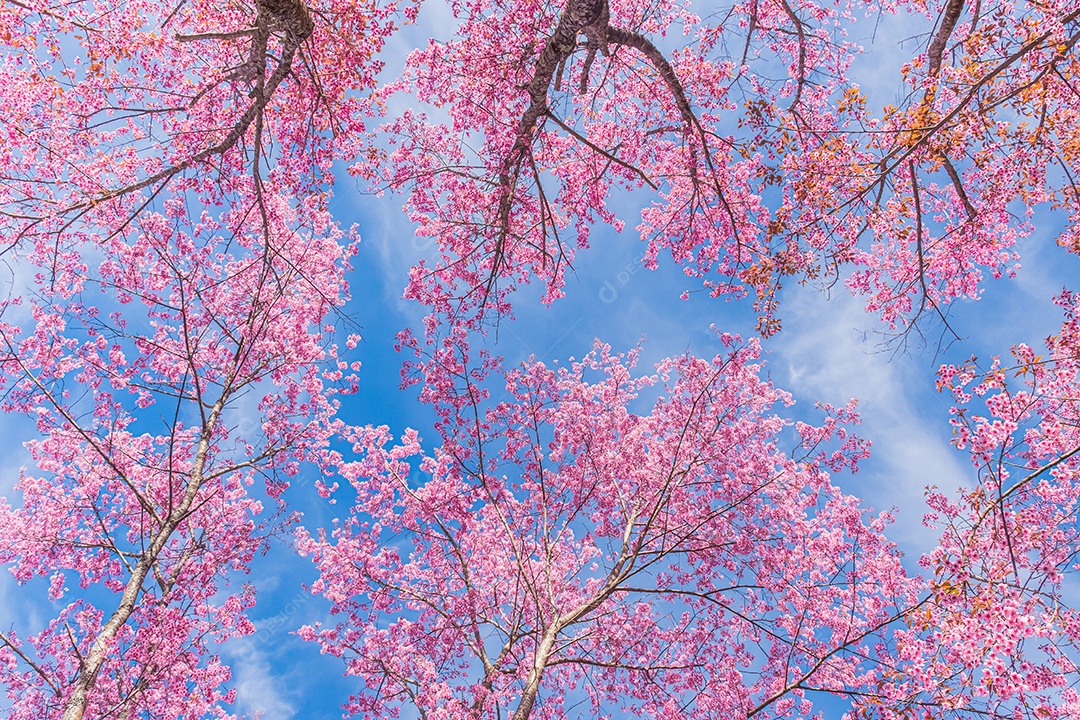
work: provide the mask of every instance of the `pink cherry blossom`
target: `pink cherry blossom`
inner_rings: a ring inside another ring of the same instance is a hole
[[[662,361],[652,375],[635,375],[636,353],[617,357],[604,344],[565,369],[532,362],[505,374],[506,400],[485,404],[474,374],[461,375],[463,402],[447,404],[438,448],[429,456],[410,432],[396,446],[386,428],[354,436],[354,458],[341,469],[357,493],[352,512],[328,534],[300,533],[300,549],[311,556],[321,573],[311,589],[327,597],[343,620],[334,627],[303,627],[300,635],[343,659],[364,686],[346,708],[363,717],[497,717],[572,717],[572,697],[588,703],[594,716],[615,711],[648,717],[782,717],[809,710],[808,686],[844,693],[871,683],[879,674],[874,648],[915,599],[916,584],[905,578],[895,547],[881,535],[889,517],[871,518],[830,483],[828,470],[854,469],[867,448],[848,428],[857,418],[852,407],[830,411],[822,427],[798,426],[803,444],[790,455],[777,449],[790,425],[773,412],[791,400],[761,378],[758,344],[750,341],[710,360],[687,356]],[[650,388],[661,395],[649,411],[638,395]]]

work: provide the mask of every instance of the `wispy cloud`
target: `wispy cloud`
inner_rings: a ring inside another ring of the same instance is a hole
[[[257,714],[264,720],[290,720],[297,716],[297,709],[285,696],[281,691],[283,685],[277,676],[266,652],[253,641],[242,641],[229,651],[237,695],[237,707],[243,713]]]
[[[877,510],[898,508],[897,521],[890,534],[912,559],[934,546],[938,533],[922,526],[924,488],[934,485],[949,493],[971,481],[964,456],[948,446],[947,399],[939,395],[932,385],[933,360],[929,354],[895,355],[879,351],[866,331],[873,322],[855,299],[842,292],[830,300],[811,290],[799,290],[787,298],[788,323],[771,359],[777,382],[794,392],[801,401],[840,404],[857,397],[864,422],[858,433],[874,442],[871,458],[854,478],[838,478],[839,484]]]

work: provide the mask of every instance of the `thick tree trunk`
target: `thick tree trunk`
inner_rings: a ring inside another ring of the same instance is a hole
[[[521,699],[513,715],[511,720],[528,720],[536,700],[544,671],[553,648],[558,631],[558,625],[552,625],[545,632],[535,654],[533,664],[526,679],[526,684],[523,690]]]

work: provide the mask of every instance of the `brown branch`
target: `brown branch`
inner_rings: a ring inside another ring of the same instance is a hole
[[[657,190],[658,186],[639,168],[630,164],[614,155],[612,151],[608,151],[596,145],[565,123],[553,113],[548,112],[547,116],[569,135],[597,153],[612,162],[623,167],[639,176],[651,189]]]
[[[0,641],[15,653],[47,683],[52,690],[55,696],[60,696],[61,692],[53,680],[49,678],[47,674],[12,642],[3,632],[0,632]]]
[[[912,188],[916,228],[915,228],[918,265],[918,277],[922,292],[922,299],[919,310],[912,322],[913,324],[925,307],[927,302],[932,302],[927,288],[925,274],[925,259],[923,245],[923,232],[922,211],[917,173],[913,161],[909,161],[909,170]]]
[[[252,36],[258,31],[257,26],[240,30],[228,32],[211,32],[191,34],[187,34],[175,33],[174,38],[180,42],[192,42],[202,40],[226,40]]]
[[[717,174],[708,145],[707,138],[708,134],[691,107],[685,91],[673,68],[666,58],[652,42],[638,33],[618,28],[608,27],[607,34],[612,43],[635,48],[644,54],[665,83],[677,107],[689,134],[696,130],[704,153],[705,162],[711,174],[713,188],[726,213],[737,244],[741,246],[738,230],[738,226],[733,210],[717,180]],[[695,143],[689,143],[691,155],[690,176],[696,185],[697,177],[697,149]]]
[[[607,54],[609,45],[632,47],[642,53],[666,86],[683,122],[687,137],[696,136],[687,143],[691,154],[689,175],[696,183],[699,151],[703,152],[716,194],[725,210],[734,235],[738,240],[738,227],[734,212],[718,182],[707,139],[709,134],[701,124],[673,67],[660,50],[648,39],[637,32],[609,25],[609,9],[607,0],[571,0],[560,17],[555,29],[544,45],[537,59],[533,74],[525,89],[531,101],[517,122],[513,145],[501,164],[497,185],[501,191],[497,211],[498,237],[492,251],[493,261],[484,296],[484,303],[494,289],[500,267],[504,261],[510,235],[510,220],[516,182],[526,157],[530,152],[538,124],[550,117],[572,136],[612,161],[633,171],[654,189],[656,185],[640,171],[615,157],[612,153],[601,150],[553,116],[547,102],[548,90],[554,82],[556,88],[561,87],[561,74],[567,60],[578,48],[578,36],[583,33],[589,39],[580,90],[587,90],[588,72],[596,53]]]
[[[265,11],[285,29],[293,37],[298,45],[313,34],[315,25],[310,10],[299,0],[259,0],[258,5],[261,12]]]
[[[941,17],[941,23],[938,30],[929,46],[927,53],[929,61],[929,75],[934,76],[939,72],[945,47],[956,25],[963,10],[965,0],[949,0]]]
[[[964,189],[960,176],[948,157],[943,152],[941,158],[945,171],[949,176],[957,193],[963,204],[970,220],[975,220],[978,214],[976,208],[974,207]]]
[[[793,110],[798,107],[801,98],[801,94],[806,80],[806,39],[804,25],[806,24],[798,16],[786,0],[781,0],[781,4],[783,8],[795,27],[798,40],[799,51],[798,54],[798,79],[795,96],[789,108]]]
[[[895,160],[883,168],[873,182],[839,207],[857,202],[864,197],[880,182],[908,160],[912,156],[936,134],[961,113],[985,86],[1023,57],[1037,48],[1053,35],[1053,31],[1049,30],[1033,38],[1016,51],[1002,60],[985,75],[977,81],[971,84],[969,89],[953,109],[932,126],[923,129],[914,129],[906,132],[911,133],[921,130],[921,134],[903,150]],[[1080,10],[1076,10],[1060,19],[1061,25],[1080,19]],[[886,160],[895,155],[899,148],[898,146],[886,156]]]
[[[266,108],[275,92],[291,71],[293,59],[300,44],[312,34],[314,25],[310,12],[299,0],[265,0],[259,4],[260,10],[255,29],[241,32],[254,35],[249,59],[242,68],[253,69],[262,77],[262,66],[266,59],[266,29],[272,26],[284,28],[285,33],[280,60],[263,87],[254,93],[254,100],[237,120],[222,140],[184,160],[138,182],[103,193],[96,197],[68,206],[61,214],[78,211],[77,217],[83,215],[98,204],[151,186],[159,182],[166,183],[178,174],[215,156],[223,154],[236,145]]]
[[[999,496],[998,500],[990,504],[986,509],[981,512],[972,529],[972,534],[974,532],[996,505],[1003,504],[1006,499],[1049,470],[1068,460],[1080,451],[1080,446],[1077,446],[1018,481]]]
[[[498,186],[501,190],[497,214],[499,226],[499,234],[493,254],[493,261],[482,304],[486,304],[488,298],[494,289],[510,235],[510,218],[514,187],[524,158],[530,151],[537,123],[548,115],[547,93],[553,82],[561,73],[566,61],[577,49],[577,36],[588,28],[590,33],[599,37],[606,36],[608,12],[607,0],[570,0],[551,36],[547,40],[536,62],[533,75],[525,89],[531,102],[517,122],[514,144],[501,164]]]

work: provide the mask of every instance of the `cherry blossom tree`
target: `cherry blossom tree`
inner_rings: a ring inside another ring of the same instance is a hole
[[[615,356],[603,345],[565,369],[534,362],[506,374],[505,400],[489,404],[482,371],[456,375],[462,401],[443,406],[439,449],[427,456],[411,431],[396,446],[387,428],[373,428],[353,438],[358,459],[341,468],[357,493],[353,511],[328,535],[302,535],[301,550],[312,555],[321,573],[312,588],[328,597],[344,620],[335,627],[304,627],[300,635],[319,642],[324,651],[343,657],[365,687],[346,708],[364,717],[538,717],[631,715],[649,717],[771,717],[810,713],[812,691],[843,692],[871,685],[878,672],[875,646],[916,601],[894,546],[881,535],[889,515],[871,518],[830,483],[828,472],[856,466],[867,448],[847,427],[857,419],[851,408],[829,410],[823,426],[794,428],[772,412],[790,398],[759,377],[758,345],[723,338],[731,349],[710,361],[689,356],[662,361],[652,376],[634,376],[635,355]],[[630,411],[650,387],[662,393],[648,413]],[[429,479],[415,482],[417,466]]]
[[[4,390],[0,410],[30,416],[38,435],[27,444],[35,466],[17,481],[18,502],[0,502],[0,558],[22,583],[46,575],[56,613],[40,631],[5,628],[0,636],[0,677],[17,718],[150,717],[226,717],[229,671],[210,647],[253,631],[245,613],[254,601],[254,588],[238,584],[257,553],[294,521],[280,496],[301,467],[329,470],[338,391],[356,386],[332,339],[347,292],[344,276],[355,239],[342,232],[328,212],[330,163],[337,134],[362,135],[366,92],[379,65],[374,56],[399,15],[393,4],[261,2],[253,6],[218,2],[26,4],[15,0],[0,7],[0,127],[0,233],[16,285],[0,309],[0,364]]]
[[[0,504],[0,557],[23,583],[38,575],[49,578],[49,597],[61,609],[44,630],[30,634],[0,632],[0,680],[17,700],[12,718],[152,717],[223,717],[229,673],[207,645],[254,631],[244,612],[254,602],[254,589],[228,582],[229,575],[242,574],[273,533],[290,525],[290,513],[276,502],[301,463],[327,467],[326,442],[335,429],[334,385],[341,374],[322,324],[333,305],[311,297],[340,299],[343,292],[341,249],[333,237],[316,238],[302,231],[278,240],[269,258],[260,234],[233,234],[204,216],[197,235],[189,234],[183,207],[170,214],[145,214],[132,244],[114,242],[98,268],[97,281],[110,292],[103,298],[89,288],[72,297],[42,290],[35,300],[6,302],[0,333],[4,382],[3,411],[33,417],[39,437],[27,445],[37,468],[24,471],[17,484],[21,505]],[[240,401],[249,420],[246,434],[238,435]],[[94,299],[124,308],[107,313]],[[31,310],[25,325],[10,321]],[[251,486],[265,482],[265,493]]]
[[[780,329],[776,293],[785,277],[831,284],[843,279],[885,321],[903,326],[959,297],[977,297],[984,274],[1010,274],[1018,257],[1012,246],[1029,232],[1036,207],[1060,208],[1065,224],[1059,242],[1077,252],[1076,121],[1080,100],[1076,87],[1080,14],[1073,2],[846,2],[759,0],[704,7],[689,3],[505,0],[476,0],[453,5],[462,24],[454,38],[414,51],[396,91],[411,93],[452,118],[444,125],[430,124],[420,112],[406,113],[387,127],[398,144],[388,167],[362,163],[359,169],[394,187],[409,186],[408,209],[421,234],[438,239],[442,259],[414,275],[408,293],[473,327],[492,306],[505,313],[506,290],[535,277],[545,283],[549,300],[559,296],[576,248],[587,247],[593,224],[624,226],[613,205],[619,188],[651,191],[651,199],[636,222],[650,269],[667,253],[713,295],[754,296],[764,335]],[[881,110],[871,107],[855,78],[863,51],[847,34],[895,13],[909,20],[900,27],[926,42],[901,69],[902,100]]]
[[[896,650],[904,672],[894,674],[885,696],[874,710],[883,717],[907,717],[910,710],[929,706],[942,710],[937,716],[973,717],[1071,718],[1080,713],[1080,696],[1077,692],[1079,612],[1075,590],[1078,540],[1077,508],[1080,489],[1078,381],[1080,338],[1078,295],[1065,291],[1056,301],[1067,313],[1060,333],[1048,339],[1045,355],[1023,344],[1013,347],[1011,363],[997,359],[986,369],[973,363],[942,366],[938,385],[951,391],[956,402],[952,421],[956,448],[969,451],[979,481],[958,499],[933,486],[927,495],[932,510],[926,521],[943,530],[939,546],[921,560],[931,577],[927,604],[907,619],[909,627],[898,633]]]
[[[95,246],[126,235],[144,214],[175,198],[211,209],[225,205],[246,209],[248,228],[263,226],[271,233],[273,201],[299,205],[312,213],[326,207],[336,137],[347,136],[355,149],[370,113],[363,92],[373,86],[381,40],[395,28],[396,5],[344,3],[307,4],[286,0],[243,4],[200,2],[114,4],[89,2],[28,5],[16,0],[0,12],[0,37],[8,49],[3,66],[4,181],[0,187],[0,208],[6,246],[55,269],[54,283],[73,284],[63,261],[84,243]]]

